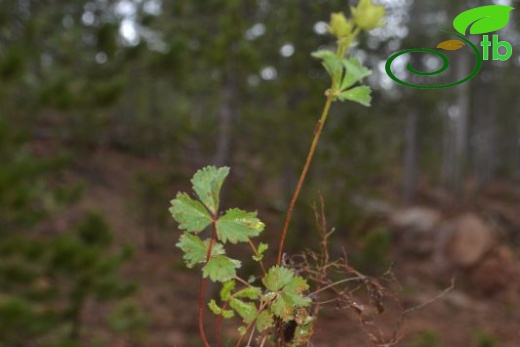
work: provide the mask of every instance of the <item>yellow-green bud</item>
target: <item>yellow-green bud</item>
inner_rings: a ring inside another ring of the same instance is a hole
[[[359,28],[365,30],[369,30],[373,29],[382,25],[381,19],[385,16],[385,10],[384,6],[374,5],[371,0],[360,0],[357,7],[351,7],[351,10],[354,22]]]
[[[346,19],[345,15],[341,12],[336,13],[332,13],[329,25],[328,24],[328,29],[330,33],[338,38],[342,38],[351,35],[353,27],[352,21]]]

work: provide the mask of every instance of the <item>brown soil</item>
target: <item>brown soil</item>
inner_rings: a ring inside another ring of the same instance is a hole
[[[162,171],[189,170],[168,167],[158,160],[141,159],[103,150],[84,160],[81,167],[77,166],[69,171],[71,181],[84,180],[87,184],[82,201],[63,218],[70,221],[83,210],[96,209],[108,218],[115,232],[118,244],[131,244],[136,250],[134,257],[124,270],[126,277],[140,284],[138,300],[150,320],[148,337],[142,342],[132,342],[130,337],[110,338],[104,333],[106,326],[102,315],[106,310],[96,305],[91,305],[85,314],[87,335],[96,334],[105,346],[172,347],[176,346],[191,347],[201,346],[196,323],[197,299],[199,276],[198,272],[185,270],[179,250],[174,246],[179,235],[173,224],[164,231],[155,230],[156,246],[153,250],[145,249],[143,236],[145,229],[134,217],[128,207],[128,201],[132,198],[131,183],[137,172],[158,173]],[[402,338],[396,346],[419,347],[520,347],[520,310],[518,296],[511,296],[502,291],[489,298],[468,286],[469,275],[460,274],[455,289],[445,296],[412,314],[406,322]],[[398,244],[394,246],[391,258],[395,261],[393,269],[403,288],[401,296],[407,307],[418,305],[434,297],[450,284],[450,276],[437,277],[428,260],[417,260],[399,252]],[[314,347],[372,346],[358,322],[357,317],[353,312],[330,309],[324,312],[315,329]],[[178,189],[187,190],[187,185],[180,187],[167,187],[172,198]],[[381,324],[382,328],[391,326],[394,317],[386,317]],[[226,333],[234,334],[234,327],[226,327]],[[493,208],[500,209],[499,205],[493,204]],[[169,202],[165,201],[165,212]]]

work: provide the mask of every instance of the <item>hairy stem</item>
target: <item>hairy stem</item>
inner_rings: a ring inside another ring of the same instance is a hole
[[[217,344],[219,347],[223,346],[221,338],[221,330],[223,319],[223,315],[221,314],[217,316],[215,324],[216,336]],[[226,310],[227,309],[229,305],[229,301],[227,301],[223,304],[222,309],[222,310]]]
[[[292,216],[295,205],[306,177],[308,171],[316,150],[323,128],[329,113],[334,96],[332,93],[327,93],[327,99],[321,116],[316,125],[312,142],[303,168],[297,185],[290,202],[287,212],[282,233],[279,244],[277,259],[277,264],[280,265],[281,263],[283,251],[288,229]]]
[[[198,313],[199,329],[199,333],[203,341],[205,347],[210,347],[209,343],[206,336],[204,329],[204,321],[203,323],[204,310],[205,304],[204,306],[206,287],[207,283],[207,279],[204,278],[201,283],[199,294],[199,304]]]
[[[205,302],[207,279],[203,277],[201,284],[199,293],[198,304],[198,313],[199,333],[203,341],[205,347],[211,347],[207,339],[204,328],[204,322],[203,318],[204,316]],[[212,232],[206,256],[206,264],[208,262],[211,256],[212,249],[216,238],[216,220],[213,220],[212,227]],[[219,341],[217,346],[221,347],[222,343]]]
[[[256,317],[253,321],[248,324],[245,330],[244,334],[242,334],[239,338],[235,347],[240,347],[241,344],[244,338],[249,330],[252,329],[251,334],[254,334],[255,331]],[[267,305],[266,303],[261,303],[259,306],[257,313],[257,317],[264,310]],[[250,344],[250,342],[252,338],[252,335],[250,335],[250,340],[249,338],[248,347]]]
[[[259,253],[257,248],[251,239],[249,238],[248,240],[251,247],[255,256],[258,257],[259,257]],[[258,262],[261,268],[262,272],[265,277],[266,274],[266,270],[262,260],[260,259]]]

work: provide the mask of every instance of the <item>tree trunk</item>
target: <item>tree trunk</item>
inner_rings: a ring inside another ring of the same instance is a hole
[[[403,184],[404,196],[407,202],[412,202],[415,198],[417,190],[418,174],[418,141],[417,137],[418,129],[418,112],[414,105],[411,104],[407,112],[405,127],[404,169],[404,180]]]
[[[443,188],[448,192],[453,192],[458,200],[462,197],[468,148],[468,141],[469,101],[469,81],[455,87],[456,93],[456,99],[454,104],[449,109],[447,114],[443,145],[443,157],[442,174]],[[469,74],[469,68],[470,60],[467,54],[460,52],[457,56],[455,64],[456,72],[456,80],[461,80]]]
[[[477,183],[479,187],[487,183],[495,177],[497,163],[496,156],[497,108],[497,96],[495,92],[493,73],[491,64],[484,64],[479,76],[475,90],[475,113],[475,124],[471,142],[473,151],[473,166]]]
[[[218,115],[218,129],[216,143],[216,150],[213,159],[213,163],[217,166],[222,166],[228,163],[230,155],[230,146],[232,134],[231,128],[233,120],[236,116],[236,110],[233,105],[233,101],[236,96],[236,94],[232,77],[228,76],[227,77],[220,93],[221,104]]]

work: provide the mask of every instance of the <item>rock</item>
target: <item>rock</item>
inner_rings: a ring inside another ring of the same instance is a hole
[[[432,253],[435,239],[435,228],[440,222],[443,216],[437,211],[429,208],[421,207],[413,207],[396,211],[390,215],[389,220],[391,228],[394,231],[400,247],[410,255],[427,256]]]
[[[481,264],[472,271],[471,276],[471,280],[474,288],[487,295],[494,295],[499,293],[503,293],[509,289],[517,287],[520,283],[520,274],[518,270],[518,264],[514,258],[514,255],[512,250],[506,246],[500,246],[484,259]]]
[[[429,208],[421,207],[414,207],[394,212],[390,217],[390,222],[392,226],[398,229],[409,230],[407,231],[423,233],[431,231],[442,219],[442,215],[437,211]]]
[[[358,207],[364,212],[371,215],[375,215],[386,216],[392,214],[394,210],[390,204],[385,201],[367,198],[362,196],[354,196],[352,199],[352,203]]]
[[[471,213],[467,213],[453,220],[446,222],[444,226],[440,228],[439,243],[441,249],[439,253],[445,254],[449,263],[459,267],[470,267],[476,265],[494,245],[494,240],[491,229],[481,218]]]

